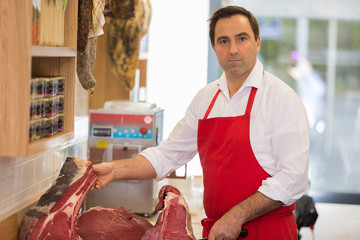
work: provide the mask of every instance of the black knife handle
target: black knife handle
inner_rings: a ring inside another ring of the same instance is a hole
[[[239,235],[239,238],[242,238],[247,236],[248,235],[248,231],[246,229],[242,229]]]

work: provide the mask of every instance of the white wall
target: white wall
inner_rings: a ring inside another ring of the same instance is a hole
[[[209,5],[207,0],[184,0],[180,1],[176,0],[152,0],[152,16],[149,31],[148,72],[147,77],[147,101],[156,103],[165,110],[164,114],[165,118],[164,127],[164,139],[170,132],[175,125],[183,116],[187,107],[197,91],[205,85],[207,80],[207,61],[208,27]]]
[[[152,16],[149,31],[149,39],[147,85],[147,98],[148,102],[157,103],[157,105],[164,109],[164,138],[165,140],[178,121],[183,117],[185,112],[193,97],[207,82],[208,29],[209,7],[209,0],[152,0]],[[196,159],[194,159],[188,168],[190,175],[196,174],[199,170]],[[191,164],[197,164],[192,168]]]

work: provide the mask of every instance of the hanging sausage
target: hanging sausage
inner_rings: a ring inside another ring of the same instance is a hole
[[[80,82],[83,88],[91,94],[93,93],[96,81],[92,73],[94,67],[96,56],[97,37],[102,34],[103,34],[102,27],[105,22],[103,15],[105,4],[105,0],[79,0],[78,17],[78,23],[77,46],[77,74]]]

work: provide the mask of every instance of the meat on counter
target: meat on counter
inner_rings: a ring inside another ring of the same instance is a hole
[[[89,240],[97,240],[101,239],[112,240],[133,240],[140,239],[145,233],[148,230],[152,227],[152,224],[145,219],[122,207],[114,208],[105,208],[98,206],[93,208],[92,208],[83,214],[79,216],[78,221],[78,227],[77,231],[80,236],[84,239]]]
[[[142,240],[180,240],[178,239],[187,240],[194,240],[196,239],[193,232],[191,221],[191,217],[187,203],[184,198],[180,191],[175,187],[170,185],[166,185],[161,188],[159,193],[158,198],[156,209],[158,211],[163,210],[159,216],[155,225],[143,236]]]
[[[60,171],[59,175],[52,187],[42,196],[36,205],[25,214],[20,225],[19,240],[47,240],[54,239],[58,240],[97,239],[122,240],[139,240],[152,225],[145,219],[132,213],[129,211],[120,207],[115,209],[105,209],[100,207],[96,207],[83,214],[78,217],[79,210],[85,197],[97,179],[96,174],[92,169],[91,162],[81,159],[68,157]],[[94,223],[97,218],[98,229],[103,229],[97,233]],[[86,231],[96,234],[96,238],[92,238]]]

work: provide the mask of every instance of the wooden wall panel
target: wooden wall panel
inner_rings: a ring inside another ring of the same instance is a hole
[[[95,91],[93,95],[90,99],[90,108],[94,109],[103,107],[104,103],[109,100],[120,99],[129,99],[129,91],[126,90],[123,84],[112,72],[110,68],[110,60],[106,52],[107,30],[109,19],[106,17],[106,22],[104,26],[104,34],[98,37],[97,43],[96,60],[93,74],[97,82],[96,81]]]
[[[120,99],[125,100],[129,100],[129,91],[126,90],[123,84],[120,79],[113,74],[110,68],[110,60],[106,53],[107,31],[108,26],[105,22],[104,29],[104,34],[98,37],[97,46],[96,56],[96,60],[93,74],[97,82],[95,87],[95,91],[93,95],[90,99],[90,108],[93,109],[102,108],[105,102],[111,100],[115,100]],[[138,69],[140,69],[139,86],[142,87],[146,87],[146,77],[147,59],[140,59],[139,62]],[[106,22],[110,22],[108,18],[106,18]]]

